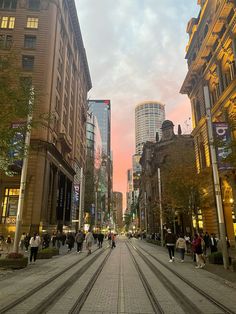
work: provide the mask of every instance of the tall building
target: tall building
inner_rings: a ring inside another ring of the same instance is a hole
[[[79,206],[82,204],[80,190],[85,164],[86,148],[86,133],[87,93],[91,88],[91,80],[74,0],[52,1],[44,0],[1,0],[0,5],[0,55],[16,51],[23,77],[30,78],[36,92],[39,96],[36,100],[36,113],[52,117],[46,124],[35,127],[32,132],[24,202],[22,231],[29,232],[46,230],[50,232],[57,229],[70,228],[72,218],[78,219]],[[7,233],[14,232],[16,217],[20,183],[20,172],[12,177],[8,177],[3,174],[0,175],[0,201],[2,205],[0,209],[0,232]]]
[[[101,135],[96,116],[95,117],[92,113],[88,113],[87,122],[87,127],[86,131],[87,135],[87,154],[86,159],[85,182],[85,202],[84,206],[85,212],[85,219],[84,221],[86,224],[100,226],[102,219],[102,214],[101,209],[105,205],[101,206],[102,187],[103,181],[101,177],[102,151],[102,144]]]
[[[120,230],[123,226],[123,194],[120,192],[114,192],[112,193],[113,197],[113,212],[116,228],[117,226]]]
[[[197,18],[191,18],[187,26],[187,32],[189,35],[189,40],[186,50],[186,57],[188,64],[188,72],[182,86],[181,91],[182,94],[187,94],[191,102],[193,121],[193,129],[192,134],[194,138],[196,163],[198,172],[202,179],[201,181],[204,189],[204,194],[206,198],[199,209],[199,214],[202,218],[204,231],[212,232],[219,235],[218,222],[218,218],[215,201],[215,196],[214,186],[212,180],[212,173],[206,113],[206,95],[204,95],[204,88],[209,94],[212,119],[216,128],[221,124],[220,134],[227,138],[229,125],[225,124],[227,117],[235,113],[236,87],[236,30],[235,26],[236,22],[236,5],[235,1],[221,1],[203,0],[197,2],[200,6],[200,11]],[[218,165],[222,192],[224,217],[226,226],[226,233],[232,244],[235,243],[236,227],[236,200],[235,171],[229,164],[222,162],[222,156],[218,155]],[[232,137],[236,135],[231,132]]]
[[[152,101],[149,101],[138,104],[135,109],[135,136],[136,154],[142,155],[142,150],[144,143],[148,141],[155,142],[156,140],[156,133],[158,133],[160,139],[161,135],[161,126],[165,118],[165,106],[159,102]]]
[[[101,134],[102,146],[102,163],[101,168],[102,188],[101,186],[103,196],[102,197],[103,206],[102,211],[103,210],[105,214],[104,216],[105,220],[109,220],[111,217],[111,208],[112,208],[111,204],[112,182],[112,168],[111,145],[111,105],[110,100],[89,100],[88,102],[89,112],[93,113],[94,116],[96,116]]]

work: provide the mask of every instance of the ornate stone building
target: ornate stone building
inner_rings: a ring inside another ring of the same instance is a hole
[[[181,94],[187,94],[191,102],[193,122],[193,132],[197,170],[199,174],[209,171],[211,172],[211,164],[208,139],[207,125],[205,103],[205,99],[202,87],[207,86],[210,96],[210,101],[212,117],[213,122],[225,122],[228,116],[235,112],[236,96],[236,68],[235,64],[236,56],[236,2],[228,0],[197,0],[200,7],[200,11],[198,17],[190,20],[187,27],[187,31],[189,35],[189,41],[186,50],[186,57],[188,64],[188,71],[181,90]],[[223,204],[227,235],[233,244],[236,232],[235,216],[236,192],[236,184],[235,171],[225,166],[220,172]],[[218,222],[214,198],[212,183],[206,188],[206,193],[212,201],[204,208],[203,215],[203,227],[205,231],[218,233]],[[213,181],[209,175],[208,180]]]
[[[32,133],[26,184],[22,231],[28,232],[45,230],[49,231],[63,228],[63,226],[71,227],[71,219],[78,219],[78,210],[81,197],[80,188],[82,170],[85,166],[86,146],[86,131],[87,93],[91,87],[91,80],[74,0],[17,0],[2,0],[0,4],[0,54],[7,54],[12,46],[17,51],[23,76],[32,79],[32,83],[38,94],[36,98],[36,110],[34,114],[45,114],[51,118],[44,125],[34,128]],[[20,174],[10,177],[0,174],[0,232],[7,233],[14,233],[20,182]]]
[[[157,143],[149,142],[144,143],[143,153],[141,159],[142,173],[140,179],[139,213],[140,219],[140,226],[141,230],[147,230],[148,235],[154,232],[160,232],[160,194],[161,194],[162,216],[164,227],[170,227],[177,232],[192,232],[192,209],[189,205],[191,193],[190,188],[192,181],[191,174],[195,172],[193,140],[192,135],[182,135],[179,126],[178,134],[174,134],[174,126],[171,121],[165,120],[162,125],[162,137]],[[175,200],[172,194],[177,193],[175,188],[179,188],[178,196],[179,200]],[[158,176],[158,167],[160,170],[160,176]],[[161,193],[159,188],[161,185]]]

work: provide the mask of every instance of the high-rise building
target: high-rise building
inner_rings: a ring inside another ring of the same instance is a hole
[[[101,201],[103,179],[102,181],[101,175],[102,167],[101,169],[102,159],[102,144],[101,135],[96,116],[92,113],[88,113],[87,122],[87,127],[86,131],[87,135],[87,154],[86,159],[85,182],[85,198],[84,203],[85,213],[85,217],[84,223],[86,224],[100,226],[103,218],[101,210],[102,206]]]
[[[82,170],[85,166],[86,144],[87,93],[91,87],[91,80],[74,0],[52,1],[31,0],[27,1],[1,0],[0,5],[0,55],[15,52],[24,77],[30,78],[38,96],[35,100],[37,109],[36,113],[52,117],[43,125],[35,127],[32,132],[26,183],[22,231],[29,232],[45,230],[52,232],[57,229],[63,230],[64,225],[71,229],[71,218],[78,218],[78,211],[81,204],[80,185],[83,174]],[[2,205],[0,209],[0,232],[7,233],[15,231],[15,225],[20,183],[20,172],[12,177],[7,177],[3,174],[0,175],[0,201]]]
[[[102,209],[105,213],[104,217],[107,221],[111,216],[111,204],[112,182],[112,169],[111,146],[111,107],[110,100],[89,100],[88,103],[89,112],[93,113],[94,116],[96,116],[101,134],[102,146],[102,154],[101,177],[102,182],[101,189],[103,194],[102,199],[103,204],[104,204]]]
[[[116,227],[118,227],[120,230],[123,226],[123,194],[120,192],[114,192],[112,193],[113,197],[113,214]]]
[[[137,105],[135,108],[135,136],[136,154],[142,155],[142,150],[144,143],[148,141],[155,142],[156,140],[156,133],[158,133],[160,139],[161,135],[161,126],[165,118],[165,105],[159,102],[151,101],[147,101]]]

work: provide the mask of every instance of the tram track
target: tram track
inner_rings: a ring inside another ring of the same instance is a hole
[[[79,279],[79,277],[83,275],[86,270],[88,270],[105,251],[108,248],[105,248],[101,250],[100,249],[99,253],[92,257],[89,262],[89,266],[87,263],[76,271],[59,287],[50,293],[49,295],[33,308],[29,311],[25,312],[33,314],[45,313],[45,310],[52,306],[54,304],[54,300],[57,300],[75,281]],[[71,264],[45,281],[40,284],[36,286],[25,294],[0,309],[0,314],[6,313],[10,311],[13,312],[15,308],[25,302],[31,297],[37,294],[49,285],[54,282],[67,272],[70,271],[79,264],[81,264],[88,257],[86,256],[81,259]],[[95,252],[98,251],[96,248]]]
[[[186,302],[183,302],[187,304],[188,303],[192,303],[190,309],[194,309],[195,307],[195,311],[194,312],[186,310],[188,311],[185,313],[202,313],[202,312],[196,305],[191,302],[191,300],[184,295],[180,289],[178,289],[175,285],[174,290],[170,288],[173,287],[173,283],[166,278],[160,270],[158,270],[157,266],[152,263],[141,251],[141,250],[177,277],[188,286],[203,297],[209,302],[215,306],[223,312],[221,313],[234,314],[236,313],[236,312],[231,310],[230,308],[220,302],[210,295],[205,291],[204,291],[187,279],[181,275],[176,271],[170,267],[169,267],[155,256],[148,251],[142,247],[141,249],[129,242],[129,243],[137,253],[147,264],[156,276],[167,286],[168,290],[170,289],[172,295],[178,300],[179,296],[183,297]],[[177,295],[175,296],[176,291]]]
[[[164,313],[164,312],[154,293],[145,276],[139,265],[136,260],[133,253],[132,253],[130,248],[128,244],[126,242],[126,245],[130,253],[131,257],[136,269],[141,281],[149,299],[151,303],[154,313]]]

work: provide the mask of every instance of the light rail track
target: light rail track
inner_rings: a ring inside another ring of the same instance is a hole
[[[89,261],[89,264],[86,264],[78,270],[73,273],[64,283],[50,294],[48,295],[46,299],[42,300],[37,306],[27,313],[44,313],[47,308],[53,304],[56,299],[60,297],[65,291],[68,288],[91,266],[96,261],[98,257],[102,255],[107,248],[104,248]],[[32,296],[39,293],[47,286],[58,279],[63,275],[74,267],[75,267],[87,258],[87,255],[81,259],[71,264],[59,272],[42,283],[38,285],[28,292],[7,305],[0,309],[0,314],[7,313],[8,311],[12,311],[19,305],[24,302]],[[94,252],[98,251],[100,249],[96,249]]]
[[[164,313],[163,309],[161,308],[160,304],[157,299],[154,293],[145,276],[143,272],[137,262],[128,244],[126,242],[127,247],[129,251],[134,264],[140,278],[144,287],[148,297],[151,303],[154,313]]]
[[[159,279],[163,280],[163,283],[166,283],[169,287],[168,279],[158,270],[157,266],[152,263],[141,251],[141,250],[160,264],[186,284],[202,296],[209,302],[216,306],[216,307],[222,311],[222,313],[232,314],[236,314],[236,312],[231,310],[231,309],[214,298],[197,286],[187,279],[181,275],[176,271],[170,267],[160,260],[158,258],[142,247],[140,251],[140,247],[134,246],[130,241],[130,244],[139,255],[149,266],[153,271]],[[186,301],[188,300],[188,302],[193,303],[180,291],[176,292],[183,296]],[[199,309],[193,304],[195,308],[196,311],[192,313],[201,313],[201,310]],[[175,291],[177,288],[175,286],[175,290],[172,291],[174,297]],[[173,284],[170,285],[173,286]]]

